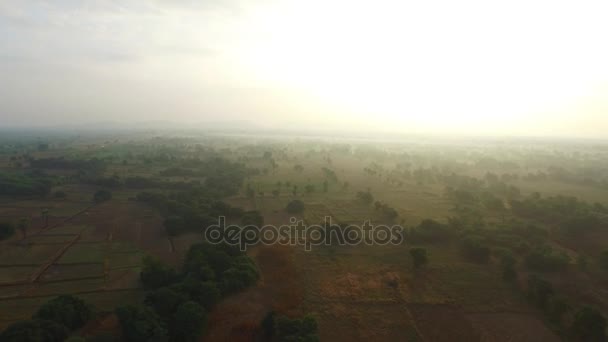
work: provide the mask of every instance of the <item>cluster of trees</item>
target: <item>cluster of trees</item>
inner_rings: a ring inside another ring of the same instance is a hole
[[[53,181],[49,178],[40,173],[22,174],[14,174],[0,173],[0,196],[9,196],[13,197],[28,196],[44,197],[50,194]]]
[[[143,202],[155,208],[159,213],[165,217],[165,227],[169,235],[174,236],[186,231],[194,229],[197,230],[204,229],[210,225],[217,223],[219,216],[232,217],[240,218],[245,214],[242,209],[230,206],[224,202],[216,200],[216,196],[209,192],[203,187],[193,187],[188,189],[167,194],[152,192],[141,192],[136,196],[136,200]]]
[[[570,259],[568,255],[564,253],[557,253],[547,246],[543,248],[537,248],[530,252],[525,258],[525,263],[528,268],[532,270],[550,272],[562,271],[568,266]]]
[[[95,172],[100,172],[104,170],[106,166],[105,162],[97,158],[85,159],[66,159],[62,157],[57,158],[52,158],[30,159],[29,161],[31,168],[46,169],[53,169],[76,170]]]
[[[50,342],[61,342],[68,338],[71,332],[75,331],[83,327],[93,317],[93,312],[92,307],[80,299],[69,295],[64,295],[52,299],[40,307],[30,320],[18,322],[11,325],[0,335],[0,340],[7,342],[37,342],[41,341]]]
[[[598,203],[592,204],[579,200],[575,197],[561,196],[553,196],[544,198],[540,194],[534,193],[522,200],[511,200],[510,205],[514,214],[524,218],[534,219],[542,222],[554,224],[558,223],[564,233],[571,234],[579,234],[599,228],[608,226],[604,218],[608,212],[608,208]]]
[[[547,317],[552,322],[561,328],[565,328],[568,335],[571,340],[580,341],[595,341],[600,342],[607,340],[606,331],[607,323],[603,315],[595,309],[590,307],[582,307],[577,311],[561,297],[556,292],[550,282],[535,275],[528,276],[527,291],[527,297],[531,303],[540,309]],[[571,322],[569,327],[565,326],[567,322]],[[565,318],[570,315],[569,319]]]
[[[129,306],[117,308],[116,312],[122,327],[123,335],[130,341],[139,342],[154,340],[185,341],[197,341],[206,328],[207,314],[220,299],[249,287],[258,280],[258,273],[252,260],[235,247],[226,245],[196,244],[191,247],[186,256],[182,268],[179,272],[156,259],[149,257],[145,258],[141,276],[142,285],[149,291],[144,301],[144,305],[139,307]]]

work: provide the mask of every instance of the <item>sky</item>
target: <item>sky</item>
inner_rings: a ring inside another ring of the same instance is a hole
[[[46,126],[91,124],[113,121],[127,126],[152,121],[168,121],[188,125],[223,122],[247,122],[255,126],[271,128],[349,129],[362,131],[500,135],[532,135],[608,137],[608,1],[515,0],[505,1],[477,0],[446,1],[331,0],[114,0],[0,0],[0,126]]]

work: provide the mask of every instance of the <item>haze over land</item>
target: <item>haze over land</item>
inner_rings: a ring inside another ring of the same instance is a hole
[[[440,1],[418,2],[380,1],[300,1],[280,0],[250,1],[227,0],[205,1],[39,1],[4,0],[0,2],[0,126],[48,126],[116,122],[129,126],[139,122],[170,121],[180,125],[210,122],[250,122],[257,127],[279,129],[288,128],[366,130],[400,132],[499,135],[545,135],[602,137],[608,129],[608,47],[606,40],[608,5],[605,1],[511,1],[502,3],[482,1]]]

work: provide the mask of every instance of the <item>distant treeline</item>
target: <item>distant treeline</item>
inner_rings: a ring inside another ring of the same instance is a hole
[[[22,174],[16,174],[0,173],[0,196],[45,196],[50,193],[52,185],[52,180],[45,176],[33,173],[24,175]]]
[[[78,170],[102,170],[105,166],[104,161],[96,158],[89,159],[85,160],[81,159],[66,159],[62,157],[57,158],[52,158],[30,159],[29,161],[31,168],[48,169],[55,169]]]

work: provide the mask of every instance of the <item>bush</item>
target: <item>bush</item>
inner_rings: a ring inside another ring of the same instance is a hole
[[[277,341],[305,341],[310,342],[319,341],[319,338],[317,334],[318,328],[316,320],[311,316],[307,316],[301,319],[291,319],[284,317],[279,317],[275,319],[275,325]]]

